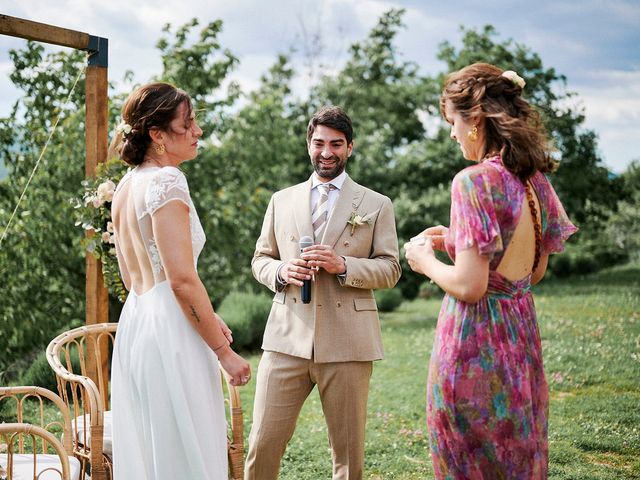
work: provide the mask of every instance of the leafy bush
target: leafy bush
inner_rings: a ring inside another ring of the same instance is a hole
[[[420,233],[427,227],[440,224],[447,225],[449,221],[450,201],[449,185],[443,183],[434,187],[423,189],[415,193],[413,198],[406,192],[402,192],[393,200],[400,247],[411,238]],[[402,276],[397,286],[405,299],[412,299],[419,295],[419,286],[424,279],[423,275],[413,272],[410,268],[402,249],[400,260],[403,272]],[[446,255],[437,254],[439,259],[446,261]]]
[[[30,365],[19,377],[17,384],[28,386],[39,386],[57,392],[57,383],[55,375],[46,358],[46,353],[43,351],[37,355]],[[71,357],[72,368],[74,372],[80,372],[80,361],[76,350],[72,350]]]
[[[624,252],[634,261],[640,260],[640,191],[635,191],[630,201],[622,201],[618,203],[617,210],[610,218],[605,230],[606,236],[609,238],[610,244],[615,246],[618,252]]]
[[[438,299],[443,297],[444,293],[442,289],[436,284],[430,281],[425,281],[420,285],[418,295],[421,298],[429,299],[434,298]]]
[[[57,393],[57,384],[55,374],[51,368],[47,361],[45,352],[42,352],[37,356],[33,362],[20,378],[19,383],[20,385],[33,386],[39,386]]]
[[[272,304],[272,300],[267,296],[263,294],[257,294],[245,292],[232,292],[225,297],[219,308],[218,312],[233,332],[234,341],[233,345],[235,350],[257,348],[261,345],[263,333]]]
[[[402,303],[404,299],[401,290],[398,288],[389,289],[375,290],[374,295],[378,306],[378,310],[382,312],[390,312],[394,310]]]
[[[568,249],[563,254],[551,256],[549,263],[549,271],[555,276],[562,278],[574,275],[582,275],[592,273],[604,268],[604,266],[599,265],[595,258],[589,253],[579,249]]]
[[[566,277],[570,275],[572,270],[571,261],[570,257],[564,253],[559,255],[554,255],[550,257],[549,262],[548,269],[546,275],[547,278],[556,276],[562,278]]]
[[[629,258],[628,252],[624,249],[613,243],[603,234],[596,235],[588,235],[592,238],[582,238],[579,243],[567,243],[565,252],[560,254],[551,256],[549,262],[549,270],[554,276],[561,277],[566,277],[572,275],[582,275],[596,272],[615,265],[625,263]]]

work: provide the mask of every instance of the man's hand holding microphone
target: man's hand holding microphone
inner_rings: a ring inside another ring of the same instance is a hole
[[[312,237],[305,236],[300,239],[299,245],[300,245],[301,258],[296,258],[292,259],[281,268],[279,275],[284,283],[296,285],[301,287],[301,296],[303,303],[310,303],[311,299],[311,282],[314,277],[315,272],[322,268],[330,274],[343,274],[346,270],[346,266],[344,258],[336,254],[332,247],[327,245],[314,244]]]

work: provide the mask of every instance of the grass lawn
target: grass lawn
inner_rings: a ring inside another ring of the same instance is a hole
[[[566,480],[611,479],[640,479],[640,266],[626,266],[615,268],[589,276],[547,281],[534,290],[543,343],[546,372],[551,394],[549,437],[550,443],[550,461],[549,478]],[[382,315],[386,359],[375,364],[371,385],[367,431],[365,479],[433,479],[425,424],[425,389],[427,368],[440,300],[421,300],[404,303],[396,312]],[[331,457],[319,398],[315,389],[303,408],[296,431],[283,460],[280,478],[284,480],[315,480],[331,478]],[[251,382],[241,393],[245,414],[245,432],[248,439],[255,382]],[[255,371],[260,356],[254,355],[250,360]]]

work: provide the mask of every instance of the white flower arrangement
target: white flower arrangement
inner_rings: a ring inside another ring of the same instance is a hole
[[[111,202],[115,192],[116,184],[126,171],[126,167],[119,160],[113,159],[104,164],[99,164],[95,179],[87,179],[82,182],[83,190],[81,197],[70,199],[76,211],[76,224],[85,232],[80,242],[84,251],[91,253],[101,261],[105,285],[111,294],[115,295],[120,301],[124,301],[126,294],[119,271],[114,244],[115,240],[113,224],[111,220]]]
[[[115,131],[120,134],[127,135],[132,132],[132,126],[124,121],[123,119],[116,127]]]
[[[353,236],[356,227],[364,225],[371,225],[373,218],[378,212],[378,209],[376,211],[368,214],[362,215],[357,214],[355,211],[351,213],[350,219],[347,222],[347,224],[351,225],[351,230],[350,234]]]
[[[115,191],[116,185],[112,180],[108,179],[100,184],[97,189],[97,195],[98,201],[102,204],[106,202],[111,202]]]
[[[509,71],[504,71],[501,76],[506,78],[512,81],[515,85],[520,87],[523,90],[526,84],[525,80],[521,77],[514,71],[508,70]]]
[[[85,191],[84,200],[84,205],[91,205],[96,209],[107,203],[111,202],[115,191],[116,185],[112,180],[108,179],[98,185],[96,191],[90,190]]]

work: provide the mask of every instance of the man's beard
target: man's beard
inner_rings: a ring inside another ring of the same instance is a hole
[[[346,161],[334,155],[331,157],[323,160],[328,160],[334,162],[334,165],[330,168],[326,168],[321,165],[321,156],[317,155],[312,162],[314,169],[318,176],[322,178],[333,179],[340,175],[345,169]]]

